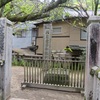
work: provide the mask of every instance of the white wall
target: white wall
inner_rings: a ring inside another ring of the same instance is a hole
[[[28,23],[24,24],[26,23],[23,23],[15,25],[13,29],[14,33],[19,30],[23,30],[23,29],[27,30],[26,35],[24,38],[18,38],[17,35],[13,36],[13,49],[16,48],[26,48],[30,46],[32,46],[32,36],[34,35],[31,35],[35,33],[34,32],[32,29],[36,27],[33,23]]]
[[[33,31],[28,31],[28,34],[27,32],[26,38],[17,38],[17,36],[13,36],[13,48],[25,48],[29,46],[32,46],[32,38],[31,34],[32,36],[31,32]]]

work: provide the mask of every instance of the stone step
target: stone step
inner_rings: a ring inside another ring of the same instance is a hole
[[[17,98],[11,98],[8,100],[27,100],[29,99],[25,99]]]

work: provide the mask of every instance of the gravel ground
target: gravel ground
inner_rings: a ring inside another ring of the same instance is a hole
[[[32,100],[84,100],[82,95],[77,93],[73,93],[65,92],[57,91],[42,89],[31,88],[27,88],[23,90],[21,90],[21,82],[23,82],[23,74],[24,70],[23,72],[23,67],[12,67],[12,72],[11,87],[11,98],[16,98],[16,100],[17,100],[17,98]]]

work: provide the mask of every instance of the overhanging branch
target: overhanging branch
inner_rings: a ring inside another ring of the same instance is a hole
[[[47,13],[43,13],[45,14],[41,14],[31,15],[32,14],[28,15],[20,16],[13,15],[6,17],[10,20],[16,22],[17,21],[24,22],[30,20],[30,21],[43,18],[48,17],[49,17],[49,14]]]
[[[49,17],[49,16],[48,12],[59,6],[59,5],[64,3],[68,0],[57,0],[56,2],[52,3],[51,3],[47,6],[38,12],[37,14],[33,12],[27,15],[25,14],[20,16],[16,15],[12,15],[7,17],[9,20],[14,21],[21,21],[22,22],[30,20],[34,20],[43,18],[48,17]]]
[[[80,15],[81,15],[79,7],[77,6],[71,7],[73,6],[65,6],[67,5],[64,6],[60,5],[62,6],[58,6],[61,7],[67,8],[71,9],[75,11]],[[82,10],[83,10],[87,17],[89,17],[88,12],[87,14],[87,10],[86,10],[81,6],[80,6]]]

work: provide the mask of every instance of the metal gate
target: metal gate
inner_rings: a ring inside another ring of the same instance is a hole
[[[22,83],[22,87],[31,87],[42,88],[51,89],[67,91],[75,91],[79,92],[84,89],[85,66],[85,62],[82,60],[78,58],[73,60],[74,59],[64,60],[56,59],[48,60],[44,60],[40,57],[35,58],[29,57],[24,57],[24,60],[22,60],[24,67],[24,82]]]

